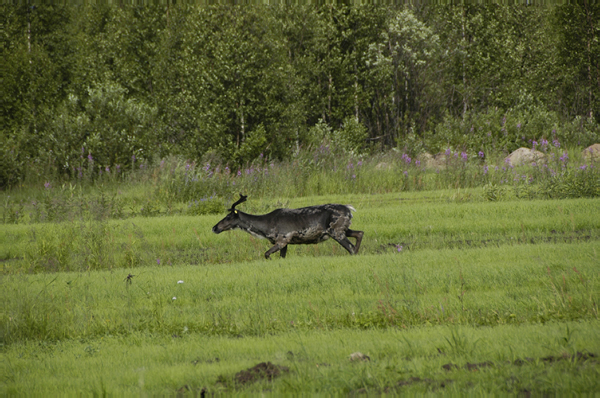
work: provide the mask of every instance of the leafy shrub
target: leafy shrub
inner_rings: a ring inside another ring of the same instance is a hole
[[[490,182],[483,187],[483,194],[484,198],[488,201],[497,201],[501,200],[505,193],[505,189],[502,187],[497,185]]]
[[[569,198],[592,197],[596,197],[600,196],[600,173],[597,167],[589,166],[582,166],[578,169],[565,169],[562,173],[558,173],[548,178],[541,181],[539,192],[542,197],[549,198]]]
[[[463,119],[447,115],[442,122],[437,125],[434,133],[430,133],[426,138],[429,147],[438,152],[448,147],[467,150],[475,152],[482,151],[486,153],[495,152],[511,152],[521,147],[531,147],[532,141],[543,137],[561,139],[560,135],[556,135],[556,128],[559,124],[558,116],[554,113],[538,107],[526,109],[511,110],[504,112],[495,108],[489,109],[485,112],[468,112]]]
[[[358,121],[354,116],[345,118],[341,128],[335,131],[333,137],[333,144],[338,147],[342,148],[345,152],[357,154],[364,150],[366,140],[368,137],[368,132],[365,126]]]
[[[111,169],[115,170],[118,166],[121,170],[131,167],[136,161],[142,158],[150,159],[157,148],[157,139],[152,127],[156,116],[156,109],[134,98],[128,97],[127,90],[116,83],[108,82],[89,88],[85,98],[79,98],[71,94],[58,109],[57,114],[48,127],[49,131],[43,136],[44,145],[39,149],[45,151],[38,154],[43,158],[52,157],[63,170],[60,171],[76,176],[86,168],[91,168],[91,174],[95,176]]]
[[[2,224],[17,224],[23,220],[24,216],[24,201],[17,202],[11,198],[9,194],[5,199],[3,204],[2,219]]]
[[[225,206],[222,200],[212,197],[208,198],[204,198],[189,203],[185,214],[196,216],[210,214],[219,214],[224,212]]]
[[[324,146],[332,148],[333,151],[350,154],[359,154],[365,147],[365,141],[368,137],[368,132],[365,126],[360,123],[353,117],[347,117],[344,121],[340,129],[335,130],[321,119],[314,126],[310,128],[307,134],[306,140],[310,147],[315,148]]]
[[[584,118],[580,116],[576,116],[571,122],[565,123],[558,129],[556,136],[560,141],[575,144],[579,146],[587,147],[596,143],[600,143],[600,125],[594,120],[590,118]]]

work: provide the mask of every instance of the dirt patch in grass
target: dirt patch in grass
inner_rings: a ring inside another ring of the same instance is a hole
[[[539,360],[546,363],[552,363],[562,361],[569,361],[573,362],[578,361],[591,361],[596,364],[598,356],[596,354],[587,352],[577,352],[573,355],[567,354],[556,356],[549,356],[541,358]],[[471,371],[476,371],[481,368],[495,366],[494,362],[488,361],[484,362],[478,363],[466,363],[463,368]],[[516,366],[521,366],[536,361],[532,358],[526,358],[522,359],[517,359],[511,363]],[[450,371],[461,368],[455,364],[449,363],[441,366],[445,371]]]
[[[518,234],[498,238],[482,239],[449,239],[445,236],[440,236],[432,243],[427,242],[420,240],[398,242],[398,243],[391,242],[384,244],[380,244],[376,252],[379,254],[391,251],[421,250],[431,248],[445,247],[455,249],[471,248],[490,247],[499,247],[506,244],[513,245],[523,244],[568,243],[573,243],[594,241],[598,240],[597,230],[581,230],[565,232],[559,232],[552,230],[549,235],[522,236]],[[596,231],[595,236],[592,231]]]
[[[407,387],[416,384],[425,384],[431,387],[434,391],[439,389],[443,389],[454,381],[450,379],[442,380],[436,380],[428,378],[412,377],[408,379],[399,380],[395,385],[388,387],[381,391],[379,390],[368,390],[365,388],[358,389],[350,392],[349,396],[353,396],[373,393],[377,391],[378,394],[382,393],[386,394],[393,393],[398,389],[403,387]]]
[[[255,366],[239,372],[235,375],[235,380],[237,384],[242,385],[254,382],[263,379],[272,380],[272,379],[280,376],[284,373],[290,372],[288,367],[275,365],[270,362],[263,362],[256,365]]]

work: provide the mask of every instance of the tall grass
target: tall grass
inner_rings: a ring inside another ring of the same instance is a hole
[[[331,194],[378,194],[382,193],[484,187],[485,199],[493,201],[514,198],[567,198],[600,196],[600,171],[594,161],[586,161],[577,149],[566,150],[557,146],[545,145],[546,161],[531,165],[514,167],[500,154],[469,153],[447,149],[434,161],[426,157],[414,158],[400,151],[393,151],[368,157],[337,151],[325,146],[301,151],[289,162],[274,162],[261,157],[242,168],[232,168],[211,158],[198,162],[175,158],[164,159],[127,172],[108,170],[94,180],[85,174],[68,181],[37,181],[17,189],[2,193],[2,223],[50,222],[77,219],[98,219],[181,214],[197,215],[218,213],[241,192],[255,198],[267,198],[273,200]]]

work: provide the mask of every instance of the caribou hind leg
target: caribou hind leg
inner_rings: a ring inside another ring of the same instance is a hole
[[[364,235],[363,231],[356,231],[348,229],[345,233],[345,236],[339,237],[341,236],[331,236],[351,254],[357,254],[359,250],[363,235]],[[352,237],[356,239],[356,243],[354,246],[348,239],[348,237]]]
[[[349,229],[347,229],[345,233],[346,237],[352,237],[356,239],[356,243],[354,246],[354,253],[352,254],[357,254],[360,248],[361,243],[364,233],[363,231],[357,231]]]
[[[355,254],[355,246],[345,237],[340,238],[336,237],[333,237],[334,239],[335,240],[341,245],[351,254]]]

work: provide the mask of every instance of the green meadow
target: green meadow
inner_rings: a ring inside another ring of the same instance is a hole
[[[4,270],[1,282],[2,394],[44,395],[68,392],[87,394],[189,394],[237,392],[354,394],[361,393],[522,393],[526,394],[593,393],[600,390],[600,323],[597,312],[600,295],[600,201],[592,199],[484,201],[480,189],[303,197],[284,201],[289,208],[334,201],[355,206],[352,228],[366,232],[359,256],[351,256],[333,240],[310,246],[291,246],[286,259],[263,260],[268,243],[237,230],[215,235],[209,229],[224,215],[137,217],[120,220],[83,220],[54,223],[3,225],[0,247]],[[250,199],[239,208],[253,212],[267,211],[275,204],[264,198]]]
[[[2,91],[0,153],[0,396],[55,396],[360,395],[476,395],[563,396],[600,394],[600,28],[600,4],[586,1],[543,7],[491,4],[385,7],[327,1],[321,6],[270,5],[266,7],[179,4],[66,6],[14,1],[0,7],[2,18]],[[250,214],[333,203],[354,206],[351,229],[365,232],[356,257],[332,239],[316,245],[289,246],[285,260],[277,253],[265,259],[271,244],[239,230],[216,234],[211,231],[243,193],[249,198],[236,208]]]

